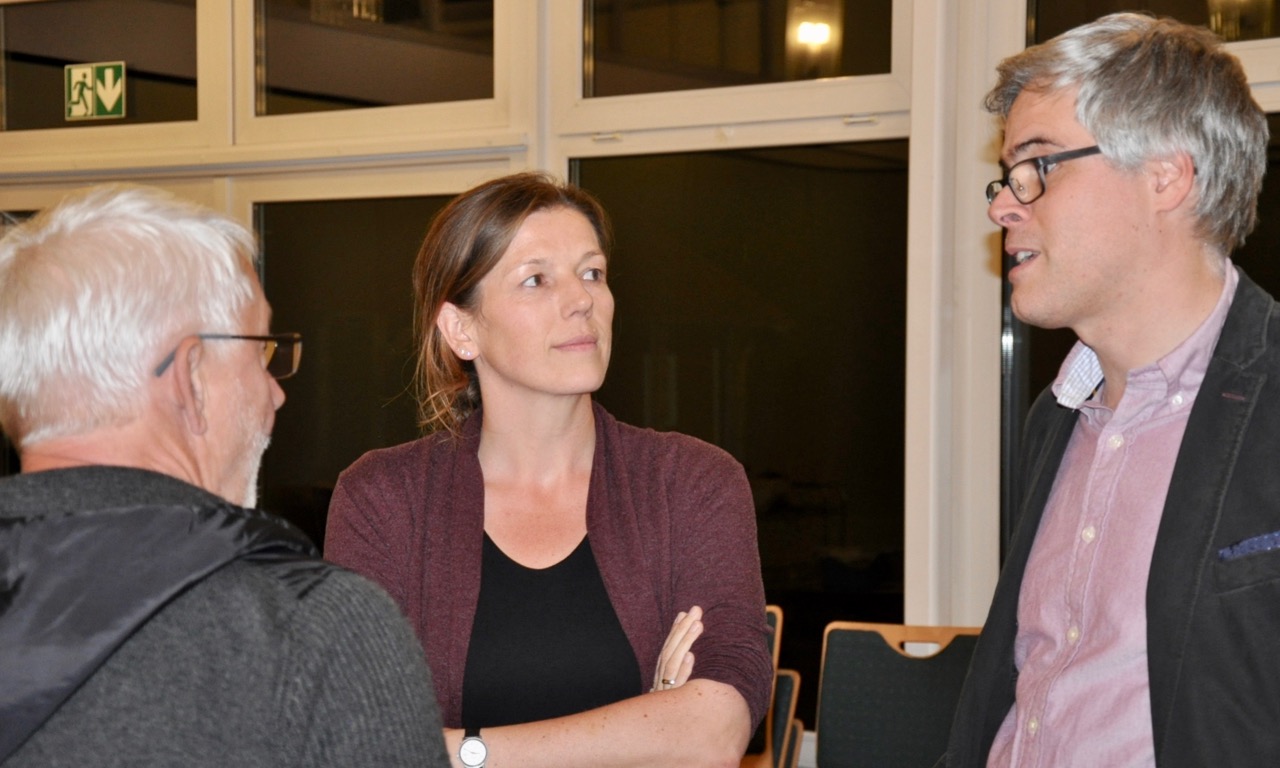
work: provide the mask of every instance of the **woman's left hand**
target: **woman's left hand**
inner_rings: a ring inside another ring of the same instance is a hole
[[[693,606],[689,611],[679,613],[665,641],[656,664],[652,691],[672,690],[684,684],[690,678],[694,665],[694,656],[689,649],[702,631],[702,609],[698,606]]]

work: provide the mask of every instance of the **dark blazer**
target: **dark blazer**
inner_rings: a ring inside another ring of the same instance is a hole
[[[1147,590],[1148,658],[1156,763],[1161,766],[1243,766],[1280,765],[1280,310],[1273,299],[1241,272],[1236,294],[1192,410],[1175,465],[1155,545]],[[943,765],[983,767],[997,731],[1014,701],[1017,674],[1013,654],[1021,580],[1049,494],[1078,414],[1058,405],[1048,389],[1035,401],[1028,418],[1019,477],[1024,494],[1011,544],[961,698]]]

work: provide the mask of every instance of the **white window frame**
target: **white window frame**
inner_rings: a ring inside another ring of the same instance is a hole
[[[0,132],[0,174],[6,182],[40,178],[52,170],[74,170],[81,173],[115,167],[123,163],[154,168],[178,169],[191,166],[210,153],[224,152],[230,148],[229,117],[226,106],[230,101],[232,13],[229,3],[196,0],[197,120],[190,121],[121,125],[102,124],[89,127],[61,128]],[[142,13],[134,0],[112,0],[120,5],[121,15]],[[21,0],[0,0],[2,5],[16,5]]]
[[[268,174],[238,178],[230,181],[226,212],[250,227],[254,221],[255,206],[268,203],[387,198],[436,195],[454,195],[488,179],[522,170],[524,166],[521,156],[495,154],[479,159],[471,158],[457,162],[389,168],[335,169],[285,175]],[[423,222],[424,233],[427,222]]]
[[[268,149],[271,157],[331,155],[335,152],[334,141],[342,141],[341,154],[358,157],[393,154],[455,153],[496,147],[523,148],[534,128],[537,65],[536,48],[539,15],[537,4],[526,0],[495,0],[493,98],[433,104],[405,105],[302,114],[257,116],[256,111],[256,23],[238,23],[235,28],[235,135],[238,146]],[[237,19],[256,17],[255,0],[233,0]]]
[[[828,119],[868,121],[883,115],[906,113],[910,100],[911,56],[911,0],[892,0],[891,72],[877,75],[591,98],[583,97],[583,3],[576,0],[552,0],[557,12],[549,17],[552,121],[551,128],[556,135],[611,135],[617,133],[779,122],[779,114],[787,121]]]
[[[539,159],[546,167],[567,169],[569,159],[686,151],[709,151],[757,147],[905,138],[909,133],[911,58],[911,0],[894,0],[892,10],[891,72],[879,75],[593,98],[583,97],[583,4],[574,0],[549,0],[558,9],[572,5],[572,11],[552,15],[545,48],[550,54],[548,145],[540,147]]]
[[[1255,98],[1263,109],[1268,112],[1280,112],[1280,38],[1227,44],[1227,48],[1239,58],[1244,66]]]
[[[80,181],[21,184],[17,186],[0,186],[0,211],[35,211],[54,205],[67,194],[84,186]],[[161,179],[148,179],[147,184],[170,192],[178,196],[221,211],[226,211],[226,181],[217,179],[172,177]]]

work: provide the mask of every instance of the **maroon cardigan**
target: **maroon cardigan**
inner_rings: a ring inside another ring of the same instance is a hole
[[[698,604],[704,608],[704,631],[692,647],[696,660],[693,676],[732,685],[746,699],[755,725],[762,720],[770,699],[773,671],[766,641],[767,632],[753,502],[743,469],[727,452],[689,436],[637,428],[619,422],[594,403],[596,442],[587,507],[587,531],[608,595],[634,651],[647,689],[660,649],[677,612]],[[484,498],[482,474],[477,456],[481,417],[467,419],[458,438],[440,432],[406,444],[368,452],[340,475],[329,510],[324,557],[367,576],[387,589],[410,620],[424,646],[446,727],[460,727],[464,670],[480,587]]]

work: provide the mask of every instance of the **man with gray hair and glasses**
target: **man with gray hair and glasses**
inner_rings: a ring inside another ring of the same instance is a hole
[[[1241,63],[1206,29],[1132,13],[1101,18],[1003,61],[985,107],[1003,119],[1002,178],[988,185],[989,217],[1004,230],[1014,313],[1032,326],[1072,329],[1079,339],[1050,388],[1035,401],[1026,424],[1013,538],[956,714],[946,766],[1280,766],[1280,314],[1273,299],[1233,265],[1230,256],[1254,227],[1268,144],[1267,118],[1253,99]]]
[[[304,535],[281,519],[254,509],[259,462],[285,394],[277,381],[297,372],[301,336],[269,333],[270,309],[255,274],[253,236],[222,215],[149,188],[108,186],[81,191],[10,231],[0,243],[0,424],[18,450],[22,473],[0,481],[0,762],[7,766],[446,766],[438,709],[420,646],[391,599],[369,581],[322,561]]]

